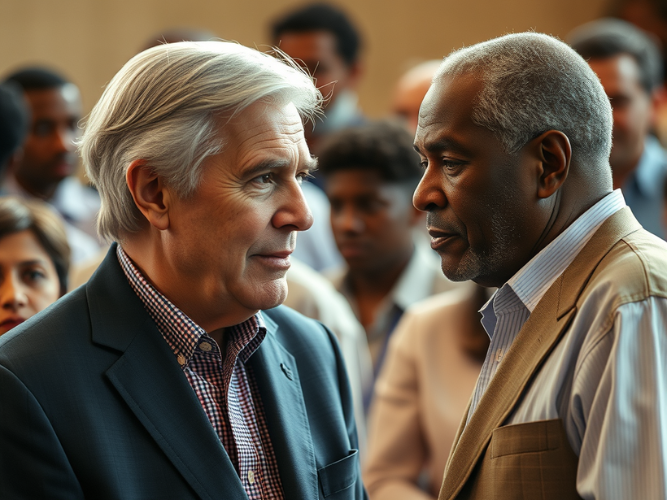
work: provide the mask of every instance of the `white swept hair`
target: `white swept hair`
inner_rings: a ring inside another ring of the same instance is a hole
[[[225,145],[219,134],[221,116],[232,117],[259,100],[277,103],[293,103],[304,120],[312,120],[321,110],[322,97],[311,77],[284,55],[278,58],[232,42],[213,41],[209,42],[183,42],[153,47],[135,56],[114,76],[88,118],[79,147],[87,174],[100,193],[101,205],[97,225],[99,234],[107,240],[120,240],[123,236],[139,230],[141,217],[126,183],[126,170],[133,161],[141,159],[182,198],[193,195],[200,181],[202,162],[209,156],[220,153]]]
[[[598,78],[583,58],[567,45],[555,38],[544,34],[530,32],[507,35],[455,51],[445,58],[434,79],[454,77],[461,74],[476,73],[482,81],[482,87],[473,105],[472,122],[493,131],[509,153],[517,153],[528,141],[551,129],[563,132],[571,142],[573,162],[608,168],[608,158],[611,150],[613,117],[610,102]]]

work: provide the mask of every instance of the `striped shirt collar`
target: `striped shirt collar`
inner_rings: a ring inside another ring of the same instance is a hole
[[[607,218],[626,206],[621,190],[617,189],[606,196],[583,214],[555,239],[526,264],[496,292],[480,311],[483,317],[482,324],[490,337],[493,337],[498,314],[525,307],[530,314],[556,279],[561,275]]]
[[[204,329],[191,319],[153,286],[136,267],[119,244],[117,250],[117,255],[122,268],[132,288],[139,297],[161,333],[174,353],[180,365],[185,367],[191,361],[197,345],[203,336],[209,337]],[[246,344],[256,336],[260,337],[260,342],[254,343],[255,349],[243,349],[239,354],[240,359],[244,364],[257,348],[266,334],[266,327],[260,312],[230,330],[232,341]],[[242,338],[236,338],[240,334]]]
[[[537,305],[549,288],[571,263],[606,219],[626,206],[621,190],[617,189],[603,198],[578,218],[564,231],[517,272],[507,283],[525,306],[532,313]]]

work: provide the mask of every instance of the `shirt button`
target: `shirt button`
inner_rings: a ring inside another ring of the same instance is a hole
[[[504,354],[502,350],[501,350],[496,353],[496,362],[500,363],[503,357],[503,353]]]
[[[203,341],[205,342],[201,342],[199,346],[202,351],[208,352],[212,350],[212,347],[210,343]]]
[[[181,354],[180,353],[177,357],[178,364],[182,366],[186,364],[186,360],[184,356]]]
[[[250,484],[254,484],[255,478],[255,476],[254,471],[250,470],[248,472],[248,480]]]

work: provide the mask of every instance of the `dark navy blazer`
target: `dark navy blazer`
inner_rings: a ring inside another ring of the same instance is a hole
[[[0,498],[4,500],[41,498],[58,499],[247,499],[235,469],[174,356],[128,282],[117,261],[114,246],[89,282],[0,338]],[[248,362],[259,388],[286,500],[343,499],[367,498],[360,477],[357,440],[351,397],[343,361],[333,335],[320,324],[282,306],[262,313],[267,327],[267,337]]]

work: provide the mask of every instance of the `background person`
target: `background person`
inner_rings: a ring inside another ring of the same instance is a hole
[[[459,423],[465,411],[479,374],[490,341],[480,322],[479,310],[491,296],[484,287],[466,286],[430,297],[411,306],[402,317],[389,344],[387,358],[375,386],[375,395],[368,422],[369,434],[368,457],[364,465],[363,478],[371,500],[432,500],[437,498],[442,482],[442,476]]]
[[[70,253],[65,231],[59,218],[48,206],[36,201],[23,200],[11,197],[0,197],[0,335],[19,325],[54,302],[66,292]]]
[[[666,235],[660,221],[661,185],[667,177],[667,154],[652,132],[662,91],[663,69],[659,50],[647,34],[629,23],[614,19],[604,19],[586,24],[574,30],[569,37],[570,44],[589,64],[599,78],[612,105],[614,122],[612,147],[610,160],[615,188],[621,188],[626,202],[644,228],[664,239]]]
[[[343,11],[327,3],[322,2],[308,4],[288,12],[274,22],[271,27],[273,44],[304,66],[315,79],[318,88],[326,98],[323,119],[317,119],[313,127],[305,127],[306,139],[311,149],[317,153],[317,144],[320,139],[330,133],[344,128],[362,123],[364,119],[357,105],[357,97],[355,91],[362,73],[362,64],[360,59],[361,37],[357,29]]]
[[[64,220],[72,253],[73,263],[94,257],[100,248],[95,229],[95,219],[99,206],[99,197],[93,189],[82,185],[75,175],[78,163],[75,142],[79,136],[78,123],[82,115],[82,104],[78,88],[62,76],[49,69],[41,67],[28,67],[15,71],[4,79],[22,89],[28,104],[31,120],[28,134],[24,143],[21,160],[14,165],[4,181],[3,189],[6,194],[45,201],[54,207]]]
[[[3,178],[8,168],[14,163],[20,160],[22,152],[22,146],[28,130],[28,126],[30,118],[22,92],[13,85],[9,84],[0,84],[0,178]]]
[[[336,288],[346,297],[366,332],[375,374],[377,374],[384,359],[389,338],[405,309],[412,304],[433,294],[453,288],[454,284],[442,276],[437,264],[437,259],[418,232],[423,223],[423,217],[412,205],[412,195],[422,173],[418,157],[412,148],[412,137],[398,123],[378,122],[347,129],[329,137],[320,152],[319,167],[326,182],[326,193],[331,204],[331,225],[338,248],[346,262],[345,266],[327,274]]]
[[[410,133],[414,135],[418,126],[419,110],[423,99],[431,85],[434,76],[442,61],[440,60],[430,60],[417,64],[404,73],[397,82],[394,88],[391,106],[391,111],[392,115],[404,121],[407,129]]]

